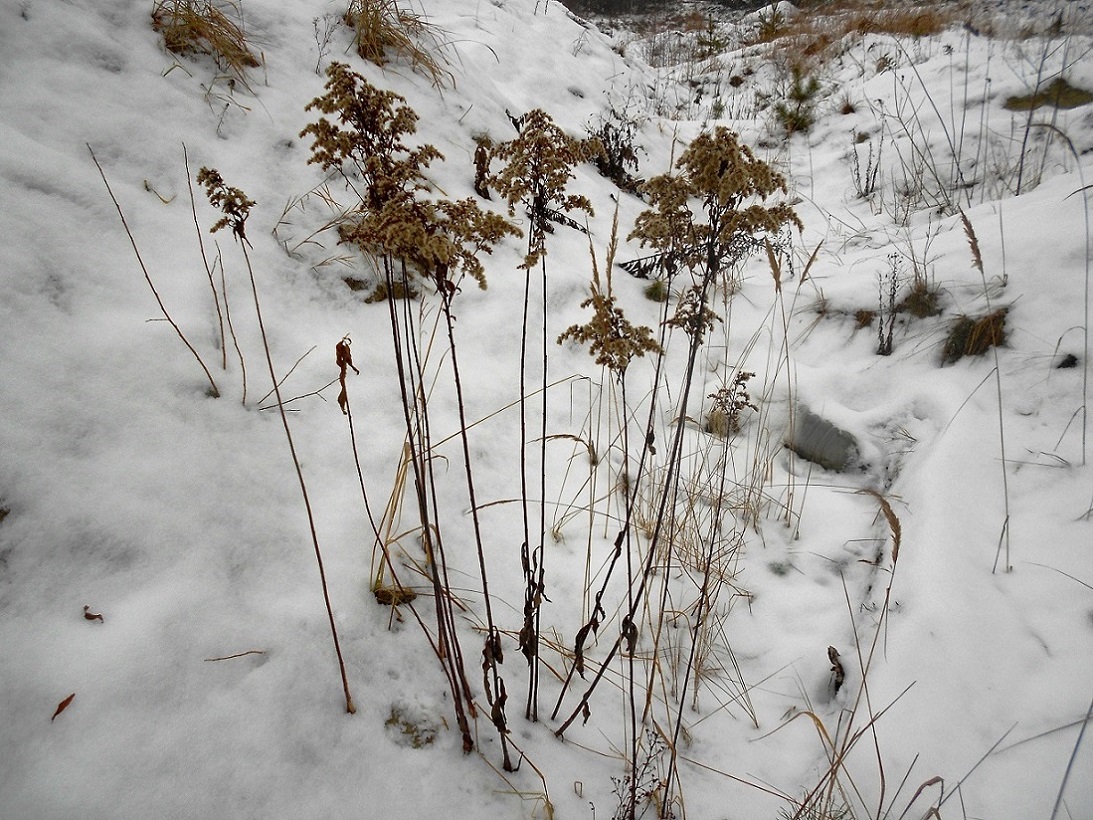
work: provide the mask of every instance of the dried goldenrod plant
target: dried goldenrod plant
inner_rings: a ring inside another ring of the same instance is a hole
[[[520,366],[520,425],[521,501],[524,535],[521,552],[526,584],[525,612],[529,612],[521,638],[521,647],[531,667],[526,714],[527,719],[538,720],[539,628],[541,603],[545,597],[544,541],[546,529],[546,507],[542,502],[539,506],[538,534],[533,538],[530,520],[527,450],[528,435],[527,384],[528,319],[530,302],[531,272],[536,266],[540,267],[542,295],[542,363],[541,378],[542,412],[540,418],[539,454],[542,464],[546,463],[548,384],[548,345],[547,340],[548,292],[545,236],[558,224],[583,230],[568,214],[575,211],[593,214],[592,204],[585,197],[566,193],[577,164],[590,160],[601,151],[597,141],[575,139],[564,132],[544,110],[536,109],[520,117],[509,116],[519,133],[515,139],[491,147],[486,165],[496,158],[504,167],[487,179],[488,186],[494,188],[507,203],[510,217],[521,204],[529,220],[527,250],[522,267],[526,272],[521,331]],[[546,469],[541,469],[539,486],[540,499],[546,499]]]
[[[767,206],[764,201],[776,194],[788,192],[785,177],[759,158],[730,129],[720,126],[697,136],[676,162],[676,173],[663,174],[649,180],[644,187],[652,206],[638,216],[630,238],[656,250],[656,263],[670,275],[684,269],[712,282],[748,253],[763,248],[762,237],[776,234],[786,225],[802,225],[791,205],[781,201]]]
[[[625,553],[628,572],[626,598],[618,604],[620,630],[576,706],[555,732],[561,737],[579,716],[588,721],[590,700],[617,656],[623,664],[624,707],[629,722],[626,761],[630,775],[640,769],[642,731],[658,721],[650,715],[658,663],[651,663],[645,681],[635,683],[634,661],[643,640],[658,650],[669,615],[667,579],[674,574],[673,550],[664,548],[680,538],[680,522],[686,520],[685,429],[699,354],[716,317],[709,303],[714,287],[727,281],[738,263],[788,226],[801,224],[791,206],[782,201],[766,202],[771,197],[789,192],[785,178],[759,159],[729,129],[719,128],[699,135],[681,155],[673,172],[652,178],[643,188],[651,206],[639,216],[630,237],[655,250],[647,266],[669,282],[677,275],[689,279],[673,315],[664,319],[664,331],[681,330],[686,337],[687,353],[672,430],[663,452],[664,468],[659,474],[645,535],[649,541],[643,558],[630,562],[629,521],[617,537],[615,557]],[[713,590],[704,587],[696,615],[691,654],[682,687],[698,664],[698,648]],[[707,580],[721,548],[716,528],[695,537],[708,548],[699,563]],[[574,667],[585,662],[584,644],[600,625],[599,596],[592,618],[579,630],[575,640]],[[676,761],[673,742],[663,794],[664,806],[678,799],[673,783]],[[623,815],[629,820],[636,818],[637,778],[630,776]],[[679,711],[669,717],[667,732],[678,740],[682,725]],[[649,611],[649,638],[642,638],[640,620]],[[644,703],[639,699],[639,686],[644,686]]]
[[[741,431],[743,423],[741,416],[746,408],[758,413],[759,409],[753,402],[748,390],[747,382],[756,375],[751,372],[738,370],[730,383],[721,387],[714,393],[708,396],[713,402],[707,418],[706,429],[710,432],[721,437],[732,437]]]
[[[473,199],[456,202],[426,198],[431,188],[424,169],[441,154],[432,146],[411,147],[407,142],[416,129],[417,116],[400,95],[378,89],[343,64],[333,63],[327,71],[326,93],[306,106],[325,115],[300,133],[314,138],[310,162],[340,173],[360,198],[358,208],[337,226],[341,241],[355,245],[375,259],[383,274],[383,285],[388,295],[412,293],[411,275],[435,285],[446,322],[461,423],[460,431],[486,611],[487,632],[482,652],[483,683],[491,722],[498,731],[506,772],[514,769],[509,753],[505,685],[497,669],[503,660],[500,632],[494,622],[472,471],[451,304],[463,276],[470,276],[483,289],[487,283],[479,256],[509,234],[520,233],[505,217],[482,211]],[[465,753],[475,746],[469,719],[477,716],[458,635],[436,489],[430,417],[419,322],[405,299],[400,306],[388,298],[394,352],[406,428],[404,480],[412,472],[423,546],[436,609],[436,640],[419,619],[447,677]]]
[[[520,133],[515,139],[498,144],[491,149],[490,159],[503,163],[503,170],[490,177],[490,186],[499,192],[508,204],[510,215],[514,214],[518,203],[524,207],[529,218],[528,251],[523,267],[531,270],[545,253],[545,235],[553,230],[552,223],[581,228],[568,214],[577,210],[593,215],[592,205],[585,196],[567,194],[566,189],[575,175],[573,170],[577,164],[594,160],[603,151],[597,140],[573,138],[560,128],[543,109],[536,109],[516,119]]]
[[[598,262],[590,239],[589,246],[593,266],[592,295],[581,303],[582,308],[592,307],[593,317],[586,324],[569,326],[558,338],[559,345],[568,340],[589,345],[589,351],[596,363],[610,370],[617,379],[623,379],[631,361],[648,353],[656,354],[662,351],[649,327],[632,325],[617,304],[613,289],[612,272],[618,243],[616,210],[605,264],[606,274],[606,287],[601,280]]]
[[[411,149],[404,140],[415,132],[419,116],[406,103],[405,98],[394,92],[378,89],[344,63],[335,62],[328,67],[324,94],[312,100],[304,109],[335,117],[333,121],[323,116],[303,129],[298,136],[313,138],[309,164],[317,164],[324,170],[336,170],[344,174],[348,167],[361,177],[357,187],[363,209],[378,209],[395,193],[406,189],[421,190],[427,187],[424,171],[431,161],[444,158],[434,146],[426,145]]]

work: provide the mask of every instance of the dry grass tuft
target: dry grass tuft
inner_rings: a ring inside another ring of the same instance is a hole
[[[966,356],[981,355],[993,346],[1001,346],[1006,340],[1005,324],[1008,308],[1001,308],[978,318],[972,318],[965,315],[957,318],[949,332],[944,344],[942,358],[942,364],[953,363]]]
[[[370,295],[365,298],[365,302],[371,304],[384,302],[390,299],[416,299],[419,294],[413,287],[398,281],[392,282],[393,286],[389,289],[387,283],[381,281],[376,285],[375,289]]]
[[[855,329],[859,330],[867,328],[871,326],[877,315],[876,311],[868,309],[859,309],[854,313],[855,325]]]
[[[439,30],[420,16],[400,7],[397,0],[351,0],[343,16],[344,23],[354,30],[354,48],[360,57],[382,67],[388,63],[391,54],[402,56],[408,59],[415,70],[420,71],[437,88],[449,83],[454,84],[454,77],[446,67],[443,59],[436,56],[443,49],[444,42]]]
[[[1028,111],[1045,106],[1049,106],[1059,109],[1072,109],[1093,102],[1093,96],[1090,92],[1072,85],[1064,77],[1057,77],[1049,84],[1031,94],[1009,97],[1003,107],[1011,111]]]
[[[250,48],[244,26],[241,6],[231,1],[214,3],[209,0],[157,0],[151,14],[153,29],[163,35],[165,48],[174,54],[185,55],[205,54],[213,57],[220,68],[245,81],[246,71],[260,66],[261,62]]]
[[[823,60],[832,56],[835,51],[865,35],[887,35],[899,37],[924,37],[938,34],[959,21],[954,11],[939,4],[928,3],[914,6],[897,4],[893,7],[864,0],[827,0],[800,4],[802,13],[787,17],[780,16],[762,23],[751,44],[770,43],[779,49],[784,49],[798,60]]]
[[[917,277],[912,283],[909,291],[896,307],[897,311],[909,313],[917,318],[925,318],[939,315],[943,312],[940,303],[940,294],[936,287],[932,287],[924,278]]]

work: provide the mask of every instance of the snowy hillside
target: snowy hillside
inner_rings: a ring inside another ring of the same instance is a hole
[[[214,6],[251,51],[238,65],[165,47],[165,14],[185,0],[12,0],[0,11],[0,818],[759,818],[1093,818],[1093,571],[1093,476],[1087,420],[1093,166],[1093,19],[1084,3],[914,5],[936,28],[846,0],[824,15],[782,4],[736,18],[689,6],[672,16],[590,24],[549,0],[416,0],[401,22],[433,71],[389,43],[383,67],[358,56],[345,9],[395,8],[385,0],[251,0]],[[340,75],[417,114],[398,148],[372,146],[346,161],[321,163],[323,95]],[[504,169],[539,119],[547,114],[548,158],[567,144],[584,159],[562,169],[564,188],[539,204],[505,201]],[[699,228],[717,199],[670,199],[676,183],[730,185],[753,173],[725,220],[750,217],[720,246]],[[252,199],[218,232],[201,168]],[[467,213],[500,230],[465,257],[443,255]],[[617,183],[597,172],[590,131],[629,146]],[[714,170],[734,133],[746,150]],[[613,368],[593,359],[609,330]],[[440,154],[419,166],[406,159],[426,144]]]

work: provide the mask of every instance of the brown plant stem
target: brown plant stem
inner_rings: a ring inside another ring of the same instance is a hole
[[[208,368],[205,364],[200,355],[188,340],[178,325],[169,314],[141,256],[136,242],[119,203],[112,190],[104,171],[91,146],[87,144],[88,149],[120,218],[147,283],[163,315],[187,348],[193,355],[200,365],[210,384],[210,395],[215,398],[220,397],[220,392]]]
[[[474,483],[464,400],[454,333],[454,319],[451,312],[452,291],[441,287],[441,302],[445,317],[457,400],[460,433],[474,534],[481,577],[488,632],[483,657],[483,669],[488,671],[487,690],[488,700],[492,709],[491,718],[498,732],[503,756],[503,769],[507,772],[514,771],[508,747],[506,721],[504,711],[506,696],[503,681],[496,668],[500,662],[500,636],[494,622],[481,529]]]
[[[473,701],[465,676],[461,650],[455,631],[454,619],[446,592],[446,565],[439,529],[432,524],[427,484],[431,484],[431,473],[425,461],[425,443],[428,439],[427,416],[417,399],[420,389],[420,378],[415,386],[411,384],[407,364],[413,356],[416,373],[421,374],[420,359],[413,350],[406,350],[403,327],[395,300],[388,299],[395,361],[398,377],[411,464],[414,472],[415,495],[422,531],[422,544],[432,570],[430,574],[437,620],[436,652],[453,697],[453,706],[461,735],[464,754],[475,749],[467,714],[468,707],[473,711]],[[393,294],[396,281],[392,261],[389,256],[383,256],[383,266],[388,292]],[[406,333],[412,346],[413,324],[408,303],[406,310]],[[401,284],[408,284],[404,270]]]
[[[345,699],[347,713],[355,715],[356,709],[350,691],[346,671],[335,622],[314,516],[301,465],[296,452],[286,411],[282,400],[262,315],[255,276],[244,237],[239,243],[246,263],[252,289],[252,293],[266,360],[280,416],[302,495],[306,511],[332,637],[337,658]]]
[[[624,623],[632,623],[652,572],[666,516],[668,499],[675,497],[681,458],[687,405],[692,385],[698,350],[701,345],[700,335],[696,333],[690,337],[689,350],[678,416],[667,466],[668,470],[646,559],[637,589],[634,593]],[[555,732],[556,736],[563,737],[565,731],[583,711],[614,657],[620,649],[625,636],[621,632],[615,639],[610,650],[577,707],[570,716]],[[709,290],[718,267],[715,263],[706,269],[711,272],[702,278],[701,304],[706,305]]]
[[[215,307],[218,319],[220,348],[222,353],[222,370],[227,370],[227,356],[224,323],[224,317],[214,279],[205,248],[196,209],[196,204],[186,146],[183,142],[184,165],[188,187],[192,216],[198,241],[200,253],[214,300]]]

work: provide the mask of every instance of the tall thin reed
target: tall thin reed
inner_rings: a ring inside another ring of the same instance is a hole
[[[225,214],[211,229],[212,233],[229,226],[243,254],[251,285],[256,314],[268,368],[282,424],[302,495],[319,572],[323,595],[342,682],[347,713],[354,714],[356,710],[351,694],[334,616],[313,512],[302,469],[293,440],[272,358],[261,309],[255,275],[248,251],[250,244],[245,232],[245,224],[254,202],[248,199],[241,189],[227,186],[217,170],[203,167],[198,173],[197,182],[205,187],[210,204]]]
[[[992,572],[997,572],[999,558],[1004,548],[1005,554],[1005,571],[1009,573],[1013,569],[1010,559],[1010,513],[1007,454],[1003,408],[1003,392],[999,357],[997,344],[991,344],[994,361],[993,374],[995,378],[997,405],[1001,471],[1003,486],[1004,517]],[[962,226],[968,241],[974,267],[980,272],[989,315],[994,313],[992,305],[980,247],[977,236],[971,223],[964,211],[959,210]]]
[[[176,322],[170,316],[142,258],[135,239],[129,227],[120,205],[113,192],[103,169],[89,143],[88,149],[120,218],[122,224],[146,281],[163,315],[187,348],[198,362],[209,382],[209,396],[216,398],[220,397],[220,392],[211,373],[198,352],[191,344]]]

